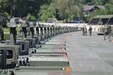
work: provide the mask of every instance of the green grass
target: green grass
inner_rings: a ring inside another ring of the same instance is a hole
[[[10,30],[11,29],[7,28],[2,29],[4,30],[4,38],[5,40],[9,40],[10,38]]]
[[[4,34],[4,38],[5,40],[9,40],[10,38],[10,34]]]
[[[3,29],[4,31],[4,38],[5,40],[9,40],[10,38],[10,28],[5,28]],[[20,31],[21,27],[17,27],[16,30],[18,33]]]
[[[8,28],[4,28],[3,31],[4,29],[4,34],[9,34],[10,33],[10,29]]]

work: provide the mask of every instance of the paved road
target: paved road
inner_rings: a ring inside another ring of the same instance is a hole
[[[74,32],[72,33],[64,34],[67,39],[66,41],[67,49],[68,56],[71,68],[72,68],[72,74],[75,75],[113,75],[113,43],[106,40],[105,39],[104,41],[102,36],[98,36],[94,34],[92,35],[94,36],[83,36],[82,37],[81,32]]]
[[[66,43],[67,49],[68,57],[70,64],[72,72],[72,75],[113,75],[113,43],[106,40],[103,40],[103,36],[98,36],[95,34],[94,34],[91,36],[84,36],[80,35],[83,33],[79,32],[70,32],[72,33],[68,33],[60,35],[59,35],[53,38],[54,39],[65,41],[66,39]],[[53,75],[55,74],[62,75],[67,75],[69,74],[55,73],[53,71]],[[45,73],[49,75],[51,75],[47,73],[47,72]],[[39,71],[38,73],[40,73]]]
[[[68,57],[72,71],[72,75],[113,75],[113,42],[108,41],[103,39],[103,36],[97,36],[94,32],[92,36],[84,36],[80,35],[83,34],[79,31],[80,32],[65,33],[67,34],[60,35],[54,38],[54,39],[65,40],[66,40],[66,44],[67,48]]]
[[[98,36],[94,34],[91,36],[83,36],[82,37],[81,32],[70,32],[72,33],[68,33],[60,35],[59,35],[53,38],[54,39],[66,41],[67,50],[66,50],[68,54],[68,57],[70,64],[72,72],[72,75],[113,75],[113,43],[106,40],[105,39],[104,41],[102,36]],[[21,72],[16,72],[16,75],[70,75],[70,73],[68,74],[56,73],[52,72],[54,73],[49,73],[45,71],[34,71],[30,70],[32,71],[23,71],[20,73]]]

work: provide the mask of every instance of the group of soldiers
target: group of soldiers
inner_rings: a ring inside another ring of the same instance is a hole
[[[88,31],[89,33],[89,35],[92,36],[92,27],[90,26],[88,30],[86,27],[86,26],[82,28],[82,34],[83,36],[87,36]]]
[[[105,27],[103,32],[104,34],[104,40],[110,40],[110,37],[113,36],[112,29],[113,28],[109,25]],[[87,33],[89,33],[89,36],[92,36],[92,27],[90,25],[89,28],[85,28],[87,27],[85,26],[83,27],[82,28],[82,34],[83,36],[87,36]]]

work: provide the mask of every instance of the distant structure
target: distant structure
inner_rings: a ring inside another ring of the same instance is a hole
[[[98,15],[94,17],[89,21],[87,28],[88,27],[89,29],[90,25],[92,27],[92,31],[98,32],[96,33],[99,35],[103,35],[105,33],[105,29],[109,26],[111,26],[113,30],[113,15]]]
[[[98,9],[100,9],[104,10],[106,8],[102,5],[85,5],[83,6],[84,16],[88,16],[91,12],[93,12]]]

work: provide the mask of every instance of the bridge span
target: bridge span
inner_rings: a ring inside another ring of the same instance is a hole
[[[78,27],[76,25],[72,24],[65,24],[63,25],[59,23],[56,27],[56,24],[54,23],[36,23],[36,25],[35,25],[32,23],[30,23],[30,35],[25,38],[25,34],[23,35],[24,39],[22,38],[16,38],[16,43],[21,47],[18,49],[16,47],[17,45],[5,43],[1,43],[0,45],[0,49],[1,51],[5,50],[14,49],[12,50],[17,51],[19,50],[19,52],[13,54],[16,56],[18,56],[18,61],[14,56],[15,62],[19,62],[16,67],[13,70],[15,74],[16,75],[112,75],[113,73],[113,43],[112,41],[108,41],[103,39],[103,36],[98,36],[94,31],[92,35],[93,36],[86,35],[88,36],[82,36],[82,32],[77,30]],[[23,65],[24,58],[25,60],[27,56],[29,59],[29,63],[26,64],[25,62]],[[34,33],[33,29],[37,31],[35,32],[37,33],[33,34]],[[0,74],[5,75],[7,75],[7,72],[6,74],[2,73],[0,73]],[[15,40],[13,38],[12,39],[14,40],[13,43]],[[11,60],[14,62],[12,58]],[[11,70],[13,69],[8,69]]]

